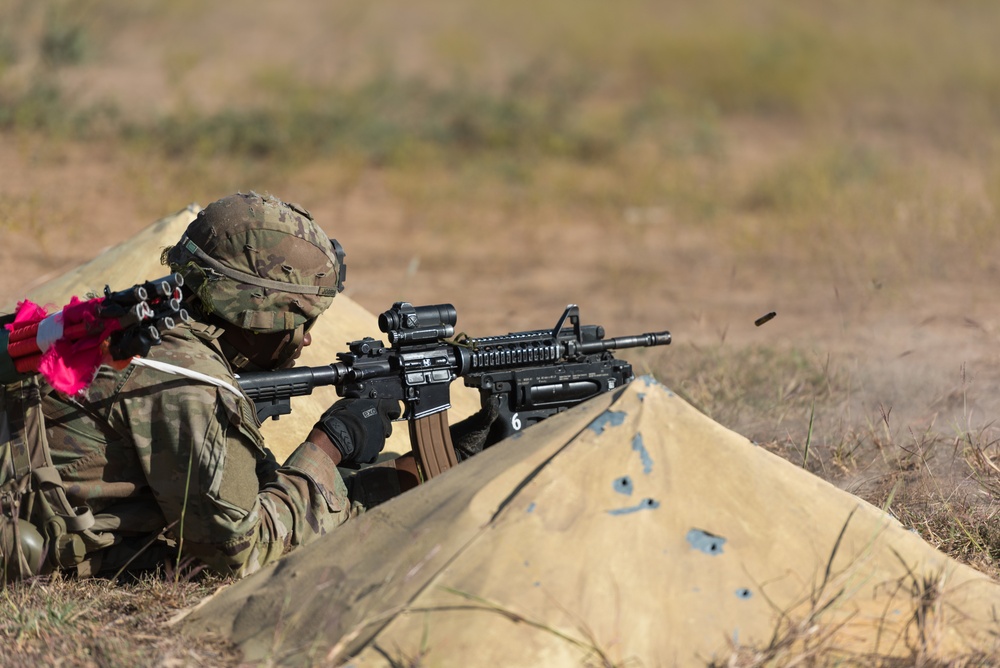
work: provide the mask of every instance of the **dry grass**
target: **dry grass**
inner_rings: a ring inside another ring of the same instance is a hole
[[[0,590],[0,640],[4,647],[2,663],[6,666],[125,666],[155,665],[178,666],[236,666],[239,652],[220,639],[179,637],[166,623],[177,611],[194,604],[222,584],[218,579],[176,580],[159,575],[148,575],[128,584],[96,579],[80,580],[57,576],[41,578]]]
[[[976,651],[963,656],[942,656],[938,649],[945,624],[942,611],[946,604],[946,578],[942,575],[917,576],[899,556],[907,574],[894,585],[896,600],[913,602],[913,613],[906,626],[915,638],[907,644],[908,652],[900,652],[892,645],[903,644],[882,626],[874,635],[874,646],[870,651],[847,650],[842,647],[841,635],[850,624],[850,618],[831,621],[824,617],[828,609],[835,608],[852,578],[850,565],[840,573],[832,568],[841,542],[839,538],[831,552],[823,578],[795,611],[776,610],[777,624],[769,642],[756,646],[733,645],[732,653],[725,662],[710,664],[715,668],[753,668],[763,666],[871,666],[883,668],[902,666],[935,667],[995,666],[995,653],[1000,644],[996,642],[993,651]],[[842,529],[841,539],[851,520],[850,516]],[[879,645],[890,647],[879,651]]]
[[[843,419],[852,396],[867,379],[851,377],[835,360],[800,350],[718,345],[671,355],[659,353],[648,370],[665,379],[677,379],[671,387],[707,415],[796,464],[846,488],[896,517],[941,551],[996,578],[1000,577],[1000,428],[992,423],[960,429],[951,425],[908,423],[898,425],[891,406],[875,405],[869,418]]]

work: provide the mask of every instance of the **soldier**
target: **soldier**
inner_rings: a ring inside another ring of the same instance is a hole
[[[328,532],[369,507],[417,483],[413,457],[405,456],[383,468],[369,468],[345,483],[337,469],[338,464],[371,463],[382,450],[400,406],[384,400],[339,400],[324,414],[299,446],[280,467],[264,443],[252,404],[239,389],[233,373],[289,367],[311,340],[309,329],[343,287],[344,253],[301,207],[252,193],[225,197],[202,210],[176,245],[166,250],[161,260],[183,276],[192,322],[168,331],[148,355],[156,367],[131,365],[120,371],[104,366],[84,394],[66,398],[43,385],[41,404],[50,454],[71,505],[92,516],[85,531],[69,531],[55,542],[57,554],[48,558],[85,574],[151,567],[167,557],[194,556],[215,572],[245,575]]]

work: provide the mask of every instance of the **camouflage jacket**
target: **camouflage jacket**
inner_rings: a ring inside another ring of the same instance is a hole
[[[346,484],[329,457],[308,441],[299,446],[280,467],[265,447],[252,402],[239,392],[159,370],[131,365],[121,372],[103,366],[84,395],[66,398],[50,390],[43,400],[47,435],[54,463],[64,481],[71,503],[89,506],[98,521],[93,530],[114,533],[117,547],[127,542],[138,543],[163,533],[173,539],[182,555],[195,555],[215,571],[249,574],[297,546],[307,544],[363,510],[362,503],[350,499]],[[165,333],[162,344],[153,348],[148,358],[208,375],[237,387],[232,371],[215,344],[213,328],[196,323]],[[120,557],[105,560],[105,566],[122,561]]]

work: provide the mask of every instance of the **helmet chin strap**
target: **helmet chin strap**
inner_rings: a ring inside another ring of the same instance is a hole
[[[251,359],[227,341],[220,338],[218,342],[224,356],[229,362],[235,371],[253,371],[264,370],[256,365],[251,363]]]
[[[305,333],[305,326],[300,324],[293,331],[292,335],[275,354],[275,366],[272,368],[280,368],[292,360],[301,349]]]
[[[233,368],[238,371],[263,371],[281,368],[294,358],[295,354],[299,351],[303,342],[306,329],[305,325],[298,325],[294,330],[290,330],[290,336],[275,350],[244,351],[239,349],[223,336],[218,339],[222,352]]]

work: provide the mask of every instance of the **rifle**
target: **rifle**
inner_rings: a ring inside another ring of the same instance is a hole
[[[379,329],[388,336],[389,346],[369,336],[348,344],[349,351],[336,354],[338,361],[329,365],[240,374],[239,385],[253,402],[260,420],[291,413],[290,397],[311,394],[316,387],[334,385],[339,396],[389,399],[404,402],[403,418],[409,421],[411,443],[427,477],[433,477],[458,463],[447,422],[451,382],[461,376],[466,386],[478,388],[483,405],[497,398],[500,412],[489,434],[493,442],[513,434],[545,418],[565,410],[585,400],[629,383],[635,377],[630,363],[613,357],[612,350],[670,344],[672,335],[666,331],[605,339],[602,325],[581,325],[578,306],[569,304],[552,330],[535,330],[481,338],[454,337],[458,313],[450,303],[415,307],[407,302],[398,302],[378,317]]]

